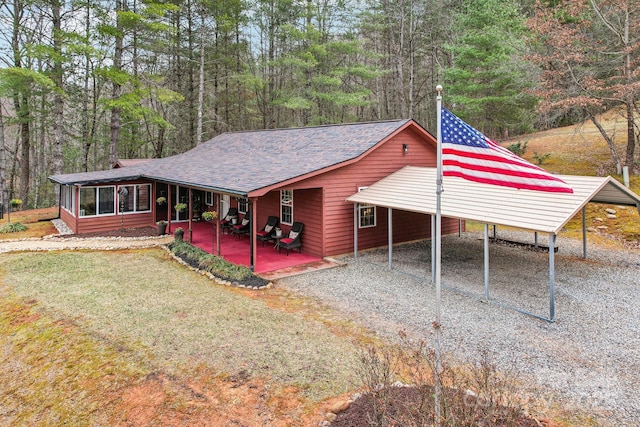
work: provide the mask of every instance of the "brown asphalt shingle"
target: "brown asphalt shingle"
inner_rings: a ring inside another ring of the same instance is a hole
[[[143,164],[108,170],[83,173],[56,175],[49,178],[53,182],[64,184],[91,184],[145,178],[210,189],[242,195],[258,189],[324,169],[358,157],[387,137],[407,124],[410,120],[387,121],[301,128],[228,133],[222,134],[184,153],[160,159],[155,159]]]

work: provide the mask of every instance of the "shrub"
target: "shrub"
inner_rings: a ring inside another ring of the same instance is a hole
[[[539,154],[535,151],[534,152],[533,158],[536,160],[537,164],[537,165],[541,165],[545,162],[551,157],[551,153]]]
[[[412,426],[433,425],[435,421],[434,384],[435,352],[427,348],[424,340],[412,345],[408,343],[405,335],[401,333],[404,344],[400,349],[370,347],[362,351],[357,372],[361,378],[364,386],[364,393],[352,403],[348,410],[340,414],[332,425],[338,427],[355,425],[358,420],[367,420],[370,426],[388,426],[393,425]],[[457,366],[443,359],[439,376],[441,414],[440,425],[445,426],[486,426],[490,425],[513,426],[536,426],[536,421],[523,415],[521,403],[516,399],[517,386],[516,377],[512,372],[499,372],[488,351],[481,351],[475,363]],[[409,384],[401,384],[399,379]]]
[[[0,233],[8,233],[21,232],[26,230],[27,228],[26,226],[20,223],[7,223],[0,226]]]
[[[268,281],[255,275],[249,268],[231,263],[218,256],[208,253],[184,241],[176,240],[168,246],[171,252],[193,267],[206,271],[222,279],[240,283],[247,286],[255,287],[259,287],[267,285]]]
[[[515,143],[508,146],[507,149],[518,156],[522,157],[526,151],[526,146],[527,148],[528,141],[524,142],[525,143],[519,142]]]

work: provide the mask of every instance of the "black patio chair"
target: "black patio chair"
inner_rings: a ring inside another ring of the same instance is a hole
[[[294,222],[290,231],[288,237],[280,239],[278,246],[278,251],[281,252],[281,249],[285,249],[288,257],[290,250],[297,248],[299,249],[299,253],[301,253],[301,236],[304,224],[300,222]]]
[[[256,233],[257,240],[262,241],[262,246],[264,247],[265,242],[272,240],[274,234],[279,223],[279,218],[276,216],[269,216],[265,225],[261,230]]]
[[[238,210],[236,207],[232,207],[230,208],[229,208],[226,215],[220,220],[220,224],[223,234],[226,229],[227,231],[232,227],[233,223],[233,218],[237,219],[238,215]]]
[[[249,234],[251,225],[250,223],[251,213],[247,212],[244,216],[243,220],[238,224],[232,225],[230,229],[231,234],[239,238],[243,234]]]

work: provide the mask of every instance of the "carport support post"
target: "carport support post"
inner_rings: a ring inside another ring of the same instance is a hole
[[[555,251],[556,233],[549,233],[549,280],[550,302],[550,310],[549,321],[554,322],[555,320]]]
[[[587,245],[586,224],[586,208],[587,207],[583,206],[582,211],[582,229],[583,249],[583,258],[586,259],[587,257]]]
[[[390,271],[392,268],[392,261],[393,243],[393,239],[392,216],[392,209],[388,207],[388,267]]]
[[[484,297],[487,302],[489,299],[489,232],[489,228],[488,224],[484,224]]]

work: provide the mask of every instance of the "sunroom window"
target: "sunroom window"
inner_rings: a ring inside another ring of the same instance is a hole
[[[80,216],[83,217],[90,216],[115,214],[115,186],[105,186],[103,187],[84,187],[80,189]]]
[[[150,198],[151,190],[151,184],[139,184],[135,185],[120,186],[118,192],[118,204],[120,213],[143,212],[147,212],[151,210]]]

